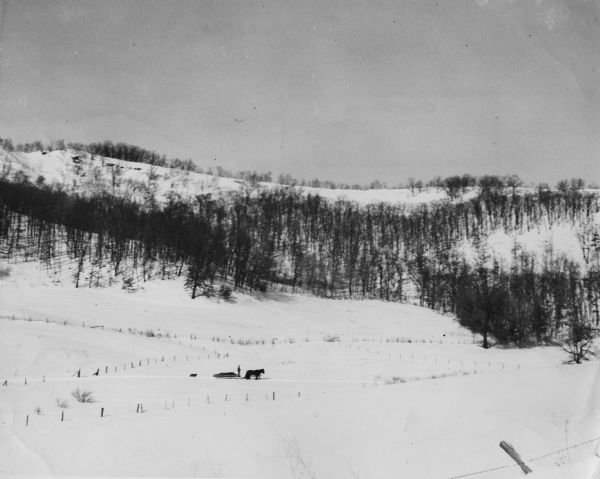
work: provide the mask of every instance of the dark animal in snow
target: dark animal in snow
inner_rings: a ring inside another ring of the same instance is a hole
[[[260,369],[258,370],[247,370],[245,374],[245,379],[251,379],[252,376],[254,376],[256,380],[260,379],[260,376],[265,373],[265,370],[264,369]]]

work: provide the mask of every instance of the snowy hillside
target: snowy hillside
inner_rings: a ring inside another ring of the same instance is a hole
[[[501,196],[469,202],[475,189],[451,203],[443,190],[428,189],[414,195],[407,190],[342,191],[302,188],[302,195],[259,196],[277,187],[266,183],[254,189],[241,181],[64,151],[0,155],[4,183],[0,278],[0,475],[316,478],[375,478],[391,476],[432,479],[513,478],[523,473],[499,446],[500,440],[512,444],[537,478],[586,478],[597,469],[600,440],[600,362],[595,358],[578,366],[567,364],[568,354],[553,343],[580,318],[590,321],[597,312],[597,291],[590,287],[597,270],[598,198],[579,194],[550,197]],[[442,311],[467,311],[472,300],[481,308],[465,321],[477,335],[460,326],[455,317],[405,303],[421,303]],[[482,272],[506,296],[501,313],[476,281]],[[261,380],[216,379],[213,374],[238,370],[266,370]],[[494,323],[484,332],[480,312],[490,305]],[[118,196],[153,206],[149,212],[113,198]],[[347,202],[328,203],[307,199],[308,192]],[[238,190],[248,194],[228,205],[219,200]],[[482,348],[488,333],[497,341],[491,349]],[[184,201],[210,192],[213,200]],[[79,402],[82,393],[93,395],[93,402]],[[166,210],[169,199],[185,200]],[[547,344],[526,349],[515,345]]]
[[[252,185],[242,180],[221,177],[166,167],[124,161],[72,150],[38,151],[28,153],[0,151],[0,173],[11,179],[25,178],[39,185],[46,185],[86,196],[102,193],[123,197],[142,203],[150,196],[160,205],[166,204],[170,199],[193,200],[196,196],[209,194],[219,198],[235,192],[248,192],[281,188],[279,184],[262,182]],[[491,255],[490,261],[495,259],[507,265],[511,264],[511,251],[517,246],[521,250],[536,256],[541,264],[544,251],[551,247],[555,257],[565,257],[584,266],[581,237],[600,228],[600,213],[596,213],[590,223],[583,224],[572,221],[540,222],[534,228],[510,231],[498,230],[490,233],[486,240]],[[413,191],[409,189],[346,190],[308,187],[293,187],[304,195],[316,195],[332,201],[343,200],[363,206],[380,203],[405,206],[410,211],[411,206],[423,205],[450,200],[445,189],[431,187]],[[474,198],[478,193],[478,188],[471,188],[451,201],[462,202]],[[476,255],[471,244],[464,244],[463,253],[471,259]],[[534,189],[521,187],[514,190],[518,194],[532,193]],[[595,195],[596,190],[586,190]]]
[[[479,188],[460,187],[463,177],[447,177],[447,188],[427,189],[414,195],[407,190],[343,191],[344,196],[332,201],[335,190],[283,188],[270,183],[253,184],[175,169],[127,162],[65,150],[51,152],[5,153],[2,167],[0,259],[5,265],[36,259],[55,275],[65,275],[75,288],[118,285],[132,291],[153,279],[178,279],[192,299],[199,296],[229,298],[234,291],[275,291],[309,293],[326,298],[375,299],[415,304],[455,314],[465,326],[482,335],[485,348],[490,334],[503,344],[530,345],[564,340],[577,322],[600,325],[600,292],[596,278],[600,270],[600,205],[598,195],[575,181],[560,189],[508,189],[499,177],[479,177]],[[388,202],[371,203],[374,198],[384,199],[387,194]],[[444,198],[446,189],[453,199]]]
[[[172,282],[151,281],[135,294],[114,288],[82,289],[55,285],[36,264],[21,264],[0,282],[0,381],[6,384],[0,388],[0,474],[4,476],[113,476],[311,478],[375,478],[391,476],[433,479],[448,479],[469,476],[495,479],[521,477],[520,468],[497,446],[502,439],[513,445],[538,478],[589,478],[597,465],[596,447],[600,433],[599,361],[577,366],[563,364],[565,354],[558,348],[484,350],[452,318],[412,306],[371,301],[331,301],[296,295],[271,295],[268,299],[239,294],[235,303],[201,299],[192,301]],[[262,380],[213,379],[215,372],[234,371],[239,364],[242,369],[266,369]],[[95,402],[79,404],[71,394],[75,389],[91,392]]]
[[[143,163],[136,163],[98,156],[72,150],[38,151],[28,153],[18,152],[6,152],[0,148],[0,171],[7,167],[12,175],[21,170],[33,183],[42,175],[45,184],[52,186],[59,186],[73,192],[83,194],[103,191],[109,193],[143,200],[143,191],[151,186],[158,202],[164,204],[170,196],[177,195],[184,199],[191,198],[201,194],[209,194],[218,195],[250,189],[250,185],[245,181],[159,166],[154,166]],[[426,188],[413,193],[408,189],[347,190],[307,187],[296,187],[305,194],[310,194],[333,200],[343,199],[363,205],[379,202],[409,204],[419,204],[448,199],[444,189]],[[268,189],[282,187],[278,184],[261,182],[256,186]],[[470,198],[474,193],[468,191],[462,199]]]

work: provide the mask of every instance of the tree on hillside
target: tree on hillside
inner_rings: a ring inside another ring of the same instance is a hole
[[[483,339],[482,347],[486,349],[490,347],[489,336],[493,335],[503,343],[506,339],[505,335],[506,329],[503,323],[505,319],[508,305],[508,295],[506,289],[495,283],[492,277],[488,271],[479,270],[475,273],[464,271],[459,280],[456,311],[460,323],[473,331],[482,335]]]
[[[508,175],[505,179],[504,183],[505,182],[506,186],[512,188],[512,193],[514,196],[517,187],[519,187],[522,185],[522,181],[519,177],[518,175]]]
[[[570,362],[574,362],[579,365],[583,360],[587,360],[592,353],[592,344],[594,336],[594,331],[592,327],[590,305],[586,297],[586,290],[579,266],[575,264],[568,264],[567,303],[567,337],[563,348],[570,356]]]
[[[489,336],[493,335],[501,342],[506,342],[509,338],[507,322],[509,299],[509,286],[506,276],[501,273],[499,262],[491,260],[487,244],[477,235],[474,239],[474,245],[477,255],[474,267],[470,267],[465,263],[461,270],[456,295],[456,313],[460,323],[473,331],[482,335],[484,348],[489,348]]]
[[[15,148],[14,148],[12,139],[8,138],[2,139],[1,137],[0,139],[0,146],[9,152],[13,152]]]
[[[463,185],[462,178],[459,176],[452,176],[444,179],[443,182],[444,187],[448,195],[451,199],[458,198],[459,194]]]
[[[568,337],[563,346],[563,350],[569,354],[569,362],[580,364],[585,360],[589,360],[589,357],[593,354],[592,345],[594,336],[593,333],[593,329],[589,323],[582,318],[578,317],[579,318],[572,318],[569,325]]]

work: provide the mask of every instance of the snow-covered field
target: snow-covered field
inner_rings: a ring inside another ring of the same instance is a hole
[[[12,475],[291,478],[518,478],[524,474],[498,445],[502,439],[513,445],[538,478],[588,478],[596,468],[598,440],[581,444],[600,436],[600,385],[597,360],[578,366],[563,364],[566,354],[556,347],[523,350],[492,348],[486,351],[452,319],[415,306],[369,301],[338,301],[271,293],[268,297],[236,294],[235,302],[227,303],[198,298],[192,301],[178,282],[151,282],[134,294],[117,288],[81,289],[53,284],[35,264],[11,265],[10,275],[0,281],[0,380],[8,385],[0,387],[0,477]],[[262,380],[214,379],[213,373],[235,370],[239,364],[243,370],[265,368]],[[75,388],[92,391],[95,403],[79,403],[70,395]]]

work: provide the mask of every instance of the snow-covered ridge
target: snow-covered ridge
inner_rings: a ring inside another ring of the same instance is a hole
[[[194,197],[201,194],[224,194],[257,188],[268,189],[280,188],[285,185],[262,182],[252,185],[242,180],[141,163],[130,162],[71,150],[39,151],[27,153],[17,152],[6,152],[0,148],[0,171],[5,167],[9,172],[10,178],[20,171],[33,183],[41,176],[45,184],[58,187],[80,194],[90,194],[104,191],[111,194],[130,197],[142,201],[144,190],[152,190],[157,203],[163,204],[173,195],[185,199]],[[381,189],[359,190],[318,188],[306,186],[293,188],[306,195],[316,195],[332,201],[343,200],[354,202],[362,206],[375,203],[401,204],[412,205],[430,203],[449,199],[444,188],[425,187],[420,190],[400,189]],[[465,201],[477,195],[477,189],[470,189],[455,201]]]
[[[279,184],[262,182],[252,185],[242,180],[135,162],[130,162],[68,149],[51,151],[19,152],[8,152],[0,148],[0,176],[15,180],[26,177],[30,182],[53,187],[85,196],[102,193],[124,197],[141,202],[148,201],[150,196],[157,205],[166,204],[171,198],[190,200],[199,195],[210,194],[218,197],[237,192],[255,193],[260,190],[283,188]],[[535,229],[517,232],[494,231],[486,239],[491,261],[496,260],[510,266],[513,249],[517,247],[522,251],[534,254],[540,264],[545,251],[551,248],[555,257],[563,256],[579,264],[583,264],[581,236],[600,227],[600,214],[596,214],[589,224],[560,223],[556,224],[538,224]],[[400,189],[349,190],[308,187],[295,187],[301,194],[318,196],[332,201],[346,200],[361,206],[380,203],[413,206],[451,200],[443,188],[426,187],[420,190]],[[470,188],[452,201],[458,202],[469,201],[479,193],[479,188]],[[466,242],[461,252],[468,258],[473,258],[475,253],[471,244]],[[514,190],[519,195],[533,192],[532,188],[519,187]],[[584,190],[596,194],[597,190]]]
[[[393,205],[419,205],[451,200],[456,203],[467,201],[477,196],[480,191],[479,187],[470,187],[453,199],[444,188],[439,187],[372,189],[336,189],[305,186],[290,186],[266,182],[250,183],[244,180],[136,162],[130,162],[69,149],[49,151],[44,150],[26,153],[22,152],[8,152],[0,147],[0,176],[5,171],[10,179],[20,172],[26,175],[29,181],[34,182],[43,176],[43,184],[57,187],[75,193],[84,195],[102,192],[144,201],[144,192],[151,191],[157,204],[164,204],[173,196],[183,199],[189,199],[201,194],[224,195],[234,192],[264,190],[283,188],[292,188],[305,195],[316,195],[332,201],[343,200],[353,202],[361,206],[382,203]],[[533,187],[516,187],[514,193],[520,195],[535,192]],[[589,193],[599,193],[593,189],[585,189]],[[506,192],[513,192],[513,188],[506,187]]]

